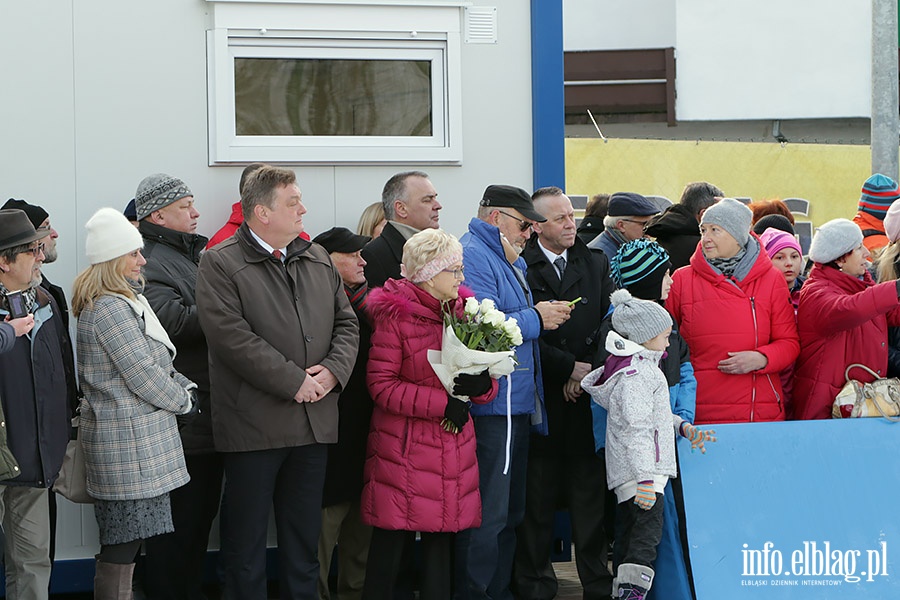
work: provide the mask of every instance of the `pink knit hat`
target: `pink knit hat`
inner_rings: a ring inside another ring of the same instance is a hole
[[[900,202],[894,201],[890,206],[884,219],[884,225],[886,234],[890,242],[896,242],[900,236]]]
[[[793,248],[802,256],[803,252],[798,242],[793,235],[781,230],[773,228],[767,228],[760,236],[760,241],[770,259],[783,249],[788,248]],[[900,222],[896,225],[900,230]]]

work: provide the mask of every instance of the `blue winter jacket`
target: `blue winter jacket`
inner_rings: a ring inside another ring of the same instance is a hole
[[[512,266],[505,257],[498,228],[474,217],[469,224],[467,233],[460,240],[463,247],[463,261],[465,269],[465,285],[471,289],[478,300],[489,298],[493,300],[499,310],[516,319],[522,333],[523,344],[516,348],[517,365],[512,375],[511,415],[536,414],[536,406],[541,409],[531,420],[539,433],[546,435],[546,416],[543,403],[543,391],[537,340],[542,330],[540,318],[532,303],[531,293],[525,281],[526,262],[520,256]],[[487,404],[471,406],[471,413],[476,416],[507,415],[507,378],[500,379],[499,391],[495,400]],[[517,276],[513,267],[520,269],[521,281]]]

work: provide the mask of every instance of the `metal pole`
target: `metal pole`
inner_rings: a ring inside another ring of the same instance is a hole
[[[896,181],[900,172],[899,140],[900,132],[900,110],[898,70],[898,7],[897,0],[873,0],[872,7],[872,105],[871,128],[871,150],[872,172],[885,174]]]

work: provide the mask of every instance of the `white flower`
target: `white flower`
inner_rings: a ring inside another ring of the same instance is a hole
[[[489,298],[484,298],[481,302],[480,309],[483,314],[486,314],[492,311],[496,310],[496,306],[493,300]]]
[[[514,346],[521,346],[524,342],[520,329],[516,326],[514,331],[510,333],[511,341]]]
[[[483,315],[483,322],[494,327],[500,328],[504,325],[505,315],[501,312],[497,310],[490,310]]]
[[[476,298],[472,297],[468,297],[465,302],[464,310],[466,314],[473,316],[477,314],[479,309],[479,303]]]
[[[520,332],[515,318],[511,317],[504,322],[503,327],[504,331],[511,337],[513,336],[515,332]]]

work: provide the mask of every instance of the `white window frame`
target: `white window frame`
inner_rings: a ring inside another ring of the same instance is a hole
[[[434,18],[425,20],[431,31],[371,30],[372,20],[368,21],[369,30],[350,29],[342,30],[242,28],[229,26],[208,30],[208,53],[209,165],[257,162],[292,164],[458,164],[462,163],[460,44],[458,7],[448,14],[455,15],[455,26],[448,24],[440,31],[434,31]],[[381,58],[407,60],[430,60],[432,67],[432,136],[237,136],[235,129],[234,61],[235,57],[260,58]],[[281,5],[280,11],[300,8]],[[387,18],[381,22],[396,24],[395,20]]]

